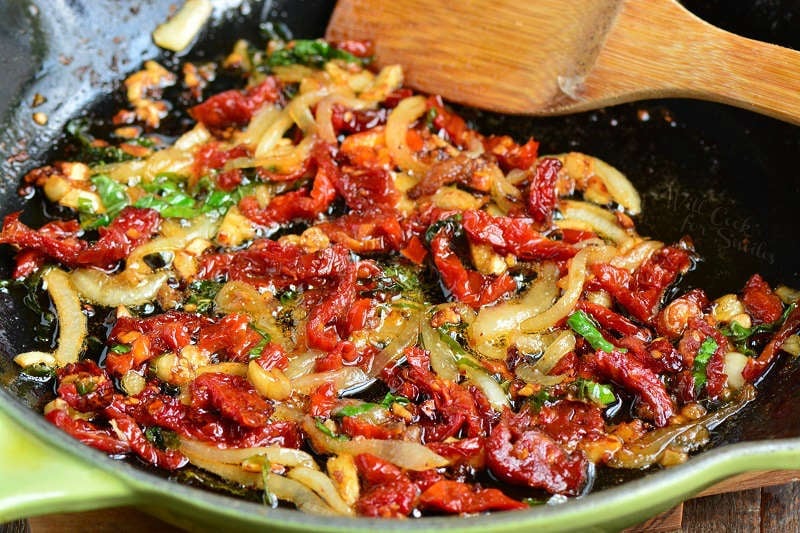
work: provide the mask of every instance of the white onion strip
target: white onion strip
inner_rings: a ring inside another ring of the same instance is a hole
[[[287,474],[288,478],[299,482],[315,492],[319,496],[335,511],[339,514],[347,516],[353,516],[355,511],[343,500],[332,481],[326,474],[314,469],[303,467],[297,467],[290,470]]]
[[[61,366],[78,361],[88,331],[86,317],[83,313],[78,295],[67,273],[59,269],[53,268],[43,275],[43,279],[47,286],[47,290],[55,306],[58,320],[59,330],[58,345],[53,354],[57,366]],[[20,354],[18,358],[25,354]]]
[[[261,447],[243,448],[220,448],[214,445],[191,439],[181,439],[180,451],[185,454],[190,454],[194,457],[202,457],[209,461],[237,465],[248,459],[257,456],[263,457],[271,463],[291,467],[302,467],[314,469],[318,469],[318,466],[311,455],[303,451],[291,448],[285,448],[274,445]]]
[[[340,440],[325,434],[317,428],[314,420],[310,417],[305,417],[302,425],[305,432],[318,452],[338,455],[347,453],[355,456],[364,453],[370,453],[386,461],[408,470],[422,471],[445,466],[449,464],[448,460],[421,444],[414,442],[395,440],[364,439]]]
[[[489,307],[482,308],[468,330],[468,336],[472,347],[483,356],[495,359],[506,359],[506,346],[512,343],[511,336],[519,332],[520,324],[540,313],[552,305],[558,294],[556,284],[558,273],[558,269],[554,263],[544,263],[538,276],[524,294],[517,299],[505,302]]]
[[[615,248],[610,246],[588,247],[582,250],[572,258],[566,280],[566,287],[561,296],[553,305],[546,310],[522,322],[520,326],[522,331],[528,333],[541,332],[553,326],[573,310],[581,295],[586,277],[586,269],[589,262],[606,260],[614,255]]]
[[[542,356],[534,365],[534,369],[544,374],[548,374],[563,357],[574,349],[576,344],[576,340],[574,335],[569,329],[561,332],[557,338],[547,347]]]
[[[145,304],[154,300],[159,290],[169,277],[165,271],[143,276],[135,285],[130,283],[132,276],[128,276],[124,273],[115,275],[109,275],[93,269],[77,269],[71,273],[71,281],[82,298],[92,303],[110,307],[115,307],[121,305],[132,306]]]
[[[407,134],[412,124],[424,114],[427,106],[425,98],[421,96],[413,96],[401,100],[394,110],[388,115],[385,132],[387,146],[393,160],[397,166],[414,174],[420,176],[429,168],[415,157],[407,143]]]
[[[623,244],[630,240],[631,236],[618,224],[613,214],[607,210],[587,202],[571,200],[562,200],[559,204],[559,209],[564,217],[564,222],[575,220],[588,224],[597,234],[610,240],[617,244]],[[558,226],[560,221],[556,221]]]

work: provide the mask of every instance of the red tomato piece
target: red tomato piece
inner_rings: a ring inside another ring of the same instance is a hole
[[[528,209],[533,219],[539,224],[543,226],[550,226],[552,220],[552,216],[557,200],[556,184],[562,165],[558,159],[552,158],[544,158],[537,164],[529,191],[528,202]]]
[[[534,229],[534,225],[530,219],[498,216],[494,217],[481,210],[463,211],[462,225],[472,241],[489,245],[497,252],[505,255],[511,254],[525,261],[538,261],[550,259],[557,260],[564,260],[572,257],[577,253],[577,249],[573,246],[560,241],[550,240]]]
[[[215,95],[190,109],[189,114],[197,121],[212,129],[224,129],[231,126],[241,126],[247,124],[255,113],[263,104],[277,101],[280,95],[281,84],[275,78],[270,76],[260,84],[246,91],[230,90]]]
[[[190,387],[193,409],[216,409],[222,416],[249,428],[254,428],[267,425],[273,410],[273,406],[261,397],[244,377],[219,373],[205,373],[198,376],[192,383]]]
[[[755,274],[746,282],[743,292],[743,302],[748,312],[752,316],[756,323],[769,323],[778,320],[782,315],[784,307],[782,302],[773,292],[770,287],[759,274]]]
[[[505,495],[500,490],[492,488],[478,488],[459,481],[441,480],[428,487],[420,496],[419,503],[423,508],[456,513],[466,513],[470,514],[490,511],[527,509],[528,505]]]
[[[512,484],[544,489],[551,493],[573,495],[578,494],[586,481],[588,462],[581,452],[567,453],[550,437],[540,430],[534,428],[514,427],[505,421],[498,424],[492,431],[486,443],[487,466],[496,477],[502,481]]]

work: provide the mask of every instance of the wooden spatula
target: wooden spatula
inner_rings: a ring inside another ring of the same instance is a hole
[[[540,115],[562,114],[646,98],[667,97],[690,97],[727,103],[800,124],[800,52],[740,37],[712,26],[692,14],[672,0],[428,0],[339,0],[325,35],[332,42],[350,39],[374,41],[377,66],[397,63],[404,66],[407,84],[424,92],[439,94],[454,102],[505,113]]]

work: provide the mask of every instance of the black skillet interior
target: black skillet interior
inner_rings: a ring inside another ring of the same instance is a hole
[[[534,135],[541,143],[541,153],[581,151],[598,156],[625,172],[644,195],[644,213],[637,221],[640,233],[670,242],[690,234],[702,259],[680,288],[704,287],[712,297],[739,289],[750,274],[758,271],[770,282],[800,287],[800,254],[794,223],[800,200],[800,182],[796,174],[796,159],[800,151],[800,128],[719,104],[682,100],[640,102],[567,117],[547,118],[505,117],[462,110],[484,133],[511,133],[521,140]],[[13,0],[0,4],[0,63],[4,71],[0,87],[0,109],[4,110],[0,132],[0,215],[21,209],[16,189],[24,172],[53,158],[65,121],[84,112],[100,116],[118,101],[120,81],[148,56],[173,66],[181,59],[157,50],[148,39],[156,21],[164,20],[173,0],[58,0],[35,2]],[[333,4],[331,0],[279,0],[263,2],[227,1],[230,9],[216,18],[187,59],[214,58],[227,51],[239,35],[258,40],[259,24],[268,20],[286,25],[296,37],[321,37]],[[800,388],[792,386],[800,379],[799,365],[788,362],[768,378],[762,388],[768,390],[734,421],[715,433],[714,444],[800,435]],[[742,35],[800,49],[800,4],[795,0],[690,1],[684,3],[704,19]],[[8,294],[0,294],[0,392],[35,408],[52,392],[48,388],[20,378],[11,360],[16,353],[36,347],[33,341],[36,318]],[[7,278],[11,270],[11,249],[0,246],[0,277]],[[35,110],[48,113],[48,125],[38,127],[30,117]],[[46,103],[34,110],[31,103],[36,92],[48,98]]]

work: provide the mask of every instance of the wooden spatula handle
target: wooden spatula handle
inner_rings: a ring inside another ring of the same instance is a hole
[[[626,95],[618,101],[631,99],[632,91],[639,98],[666,97],[692,97],[725,103],[752,110],[800,125],[800,52],[741,37],[712,26],[696,17],[673,0],[626,0],[608,34],[604,48],[584,83],[582,96],[588,99],[603,98],[609,103],[614,103],[614,94]]]

